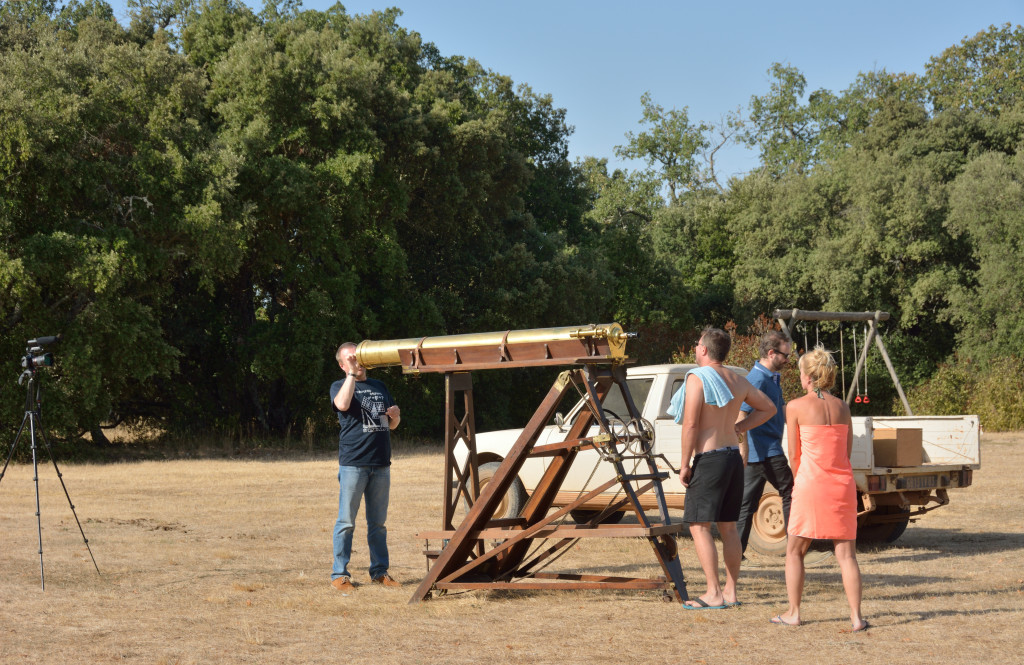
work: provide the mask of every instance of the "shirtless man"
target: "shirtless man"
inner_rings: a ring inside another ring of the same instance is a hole
[[[730,335],[721,329],[709,328],[704,331],[696,348],[697,368],[686,375],[685,398],[682,407],[682,459],[681,482],[687,489],[683,521],[689,524],[696,551],[707,581],[707,593],[686,603],[686,609],[721,609],[738,605],[737,580],[741,563],[741,546],[736,524],[741,507],[744,481],[743,463],[737,443],[739,436],[767,421],[775,414],[776,408],[772,401],[743,377],[725,368],[723,364],[731,346]],[[717,523],[723,546],[726,580],[724,588],[720,586],[718,576],[718,552],[711,533],[711,522]],[[745,401],[752,410],[737,422],[741,406]]]

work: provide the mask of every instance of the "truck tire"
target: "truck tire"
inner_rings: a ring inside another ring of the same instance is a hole
[[[879,506],[876,510],[864,517],[864,524],[859,524],[857,532],[857,542],[867,544],[887,544],[892,543],[899,539],[905,531],[909,523],[909,509],[893,506]],[[907,514],[901,521],[889,522],[874,523],[871,515],[885,516],[897,514]]]
[[[770,490],[763,493],[756,511],[751,517],[751,528],[747,545],[760,554],[768,556],[784,556],[786,552],[787,540],[781,496],[775,490]]]
[[[598,515],[602,511],[594,510],[577,509],[570,511],[570,515],[577,524],[588,524],[592,518]],[[600,523],[603,524],[618,524],[625,516],[625,511],[616,511],[605,517]]]
[[[518,475],[513,481],[495,512],[494,518],[511,518],[518,517],[528,498],[528,495]],[[501,463],[496,461],[481,464],[478,471],[479,475],[479,483],[481,492],[494,475]],[[467,513],[470,506],[466,505]]]

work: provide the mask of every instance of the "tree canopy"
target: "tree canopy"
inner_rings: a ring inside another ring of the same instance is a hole
[[[339,4],[325,11],[303,10],[297,2],[268,3],[258,14],[236,0],[138,0],[125,28],[102,0],[27,0],[0,6],[0,358],[19,359],[29,338],[60,333],[56,366],[44,380],[48,426],[60,437],[94,436],[115,423],[154,424],[171,431],[213,431],[242,437],[330,429],[326,389],[338,374],[333,351],[343,342],[618,320],[640,333],[641,360],[662,361],[701,324],[749,323],[774,308],[891,310],[898,364],[913,385],[957,354],[981,364],[1023,355],[1024,311],[1012,289],[1021,282],[1024,93],[1019,82],[1024,39],[1020,26],[993,27],[930,59],[923,75],[864,72],[844,91],[813,90],[794,65],[774,63],[770,90],[718,125],[691,119],[688,109],[665,109],[647,93],[640,101],[642,131],[627,133],[618,155],[644,160],[646,169],[612,171],[600,156],[570,162],[566,114],[551,98],[461,55],[446,55],[402,23],[399,9],[350,16]],[[532,405],[537,372],[478,379],[503,394],[481,397],[481,427],[515,424]],[[437,435],[441,420],[439,385],[391,380],[409,432]],[[762,168],[722,184],[714,172],[714,154],[731,140],[757,148]],[[12,433],[20,419],[21,400],[0,401],[0,422]]]

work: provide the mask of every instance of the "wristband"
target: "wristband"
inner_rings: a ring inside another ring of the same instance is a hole
[[[354,373],[349,372],[348,375],[350,377],[358,377],[358,375]]]

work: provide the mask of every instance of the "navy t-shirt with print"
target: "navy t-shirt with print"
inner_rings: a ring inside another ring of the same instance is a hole
[[[339,444],[339,466],[389,466],[391,462],[390,431],[385,410],[395,404],[386,387],[381,381],[368,378],[363,381],[357,381],[353,398],[348,410],[342,411],[337,408],[334,401],[345,381],[335,381],[330,387],[330,396],[332,408],[338,415],[340,427]]]

